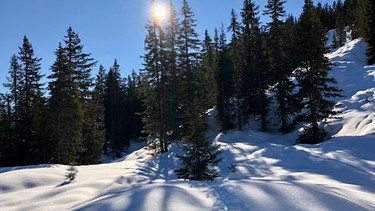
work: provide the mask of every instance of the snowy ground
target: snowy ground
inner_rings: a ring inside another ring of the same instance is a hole
[[[334,138],[319,145],[293,145],[299,131],[286,135],[273,135],[250,131],[241,132],[235,131],[213,136],[215,142],[221,145],[223,161],[219,165],[220,177],[212,182],[185,181],[176,178],[172,169],[180,164],[174,155],[178,152],[177,144],[167,153],[153,158],[146,149],[138,149],[116,162],[105,164],[85,166],[79,166],[76,180],[70,183],[64,181],[67,166],[59,165],[46,165],[19,167],[0,168],[0,210],[152,210],[278,210],[375,210],[375,124],[374,119],[375,104],[374,100],[375,90],[375,66],[367,66],[364,56],[365,44],[359,40],[354,40],[327,56],[337,65],[332,72],[347,96],[341,100],[342,119],[332,122],[329,128]],[[234,167],[234,172],[230,172],[230,166]]]

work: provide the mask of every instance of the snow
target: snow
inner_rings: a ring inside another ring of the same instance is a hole
[[[333,138],[319,145],[294,145],[299,130],[286,135],[267,134],[251,130],[243,131],[229,131],[225,134],[218,132],[218,127],[214,120],[215,110],[208,110],[210,135],[215,143],[220,144],[223,160],[218,167],[221,177],[209,182],[179,180],[172,171],[181,164],[175,155],[181,153],[178,148],[179,143],[174,144],[167,154],[153,156],[138,143],[134,145],[134,150],[123,158],[112,162],[97,165],[79,166],[76,179],[70,182],[64,181],[64,176],[70,166],[58,165],[44,165],[0,168],[0,210],[190,210],[345,210],[375,210],[375,122],[373,121],[375,113],[374,97],[375,93],[375,66],[367,66],[364,54],[366,46],[362,40],[356,39],[327,55],[335,65],[331,72],[338,82],[338,86],[344,89],[346,97],[339,100],[342,119],[333,120],[328,128]]]

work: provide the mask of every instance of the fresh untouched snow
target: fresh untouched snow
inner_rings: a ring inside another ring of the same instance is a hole
[[[375,111],[374,97],[375,93],[375,66],[367,66],[364,54],[366,47],[365,43],[357,39],[327,55],[335,65],[332,72],[338,82],[338,86],[344,89],[346,97],[340,100],[341,119],[333,120],[328,128],[333,138],[319,145],[294,145],[298,131],[285,135],[272,135],[250,130],[242,132],[230,130],[227,134],[219,133],[214,120],[215,110],[209,111],[210,135],[215,143],[221,146],[223,160],[218,167],[221,176],[214,181],[186,181],[176,178],[173,170],[181,165],[175,155],[181,152],[178,147],[179,143],[174,144],[168,153],[152,157],[145,148],[139,148],[116,162],[97,165],[79,166],[76,179],[71,182],[63,181],[68,166],[60,165],[46,165],[0,168],[0,210],[158,210],[162,211],[171,210],[262,210],[375,210],[375,122],[373,122]]]

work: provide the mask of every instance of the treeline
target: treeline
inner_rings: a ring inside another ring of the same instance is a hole
[[[146,109],[144,118],[145,126],[151,145],[160,153],[167,151],[170,142],[185,138],[192,143],[193,130],[197,132],[192,124],[197,119],[206,124],[205,111],[214,105],[218,111],[217,119],[223,131],[235,128],[241,130],[249,121],[250,117],[259,122],[259,129],[265,132],[273,130],[276,121],[279,131],[286,133],[292,130],[297,123],[306,122],[306,127],[296,143],[319,143],[326,139],[328,135],[323,127],[325,120],[336,117],[334,97],[342,97],[342,90],[336,87],[336,80],[329,75],[332,65],[324,55],[330,51],[326,44],[328,30],[333,29],[337,31],[332,47],[344,46],[349,28],[355,37],[363,36],[369,45],[368,57],[371,64],[371,40],[369,30],[373,28],[369,20],[373,14],[372,1],[363,1],[349,0],[344,2],[338,1],[330,5],[315,4],[310,0],[305,0],[302,15],[297,18],[291,15],[287,16],[284,8],[285,0],[269,0],[264,10],[260,10],[253,0],[245,0],[241,12],[231,11],[229,26],[220,26],[211,37],[207,30],[202,41],[195,30],[196,22],[194,14],[187,1],[183,1],[183,5],[178,14],[170,0],[170,18],[163,22],[152,16],[146,26],[148,32],[145,41],[144,69],[140,72],[143,79],[142,96]],[[260,14],[269,16],[271,21],[262,26],[260,22]]]
[[[351,32],[351,37],[356,38],[362,37],[366,41],[368,45],[367,53],[368,60],[368,64],[372,64],[375,63],[375,52],[374,48],[375,44],[375,31],[374,27],[375,21],[375,10],[375,5],[374,1],[370,0],[337,0],[339,1],[334,1],[332,5],[327,4],[323,5],[320,3],[317,4],[316,8],[318,15],[322,21],[323,25],[326,29],[336,29],[336,33],[335,42],[333,43],[333,47],[338,47],[343,45],[345,41],[346,34],[344,30],[346,26]]]
[[[35,56],[31,44],[25,36],[17,55],[11,57],[9,75],[5,84],[8,91],[0,96],[0,165],[22,165],[44,163],[82,164],[97,163],[102,153],[120,157],[122,150],[127,148],[131,139],[144,138],[148,140],[148,147],[159,153],[165,153],[173,141],[184,140],[185,155],[179,155],[185,167],[176,171],[180,177],[191,179],[208,179],[217,174],[207,165],[219,162],[217,146],[212,146],[205,134],[207,127],[206,110],[215,106],[218,112],[217,119],[223,131],[236,128],[241,131],[250,121],[257,122],[260,131],[269,132],[276,129],[284,133],[292,131],[297,123],[305,122],[305,129],[296,142],[314,144],[325,140],[327,135],[321,121],[336,116],[334,97],[341,97],[341,90],[335,86],[336,82],[329,74],[332,65],[324,55],[330,50],[326,45],[326,34],[329,29],[336,29],[335,48],[344,45],[346,35],[345,29],[348,25],[354,36],[363,36],[369,45],[367,53],[369,63],[373,63],[374,55],[373,11],[374,5],[371,0],[349,0],[336,2],[332,5],[313,5],[312,0],[305,0],[302,15],[297,18],[286,14],[284,8],[285,0],[269,0],[263,11],[251,0],[244,0],[242,10],[230,12],[230,25],[217,28],[212,37],[207,30],[202,41],[195,29],[196,23],[195,15],[187,1],[183,0],[182,8],[177,12],[171,0],[169,6],[169,18],[162,21],[152,14],[146,25],[145,50],[143,68],[138,75],[134,72],[127,78],[121,78],[120,68],[116,60],[108,72],[100,65],[97,77],[91,75],[97,62],[86,53],[77,34],[70,27],[55,52],[56,57],[47,86],[41,83],[40,65],[41,59]],[[263,26],[260,22],[260,15],[268,15],[271,21]]]
[[[137,113],[144,111],[141,101],[136,95],[140,82],[140,77],[134,72],[126,78],[121,78],[119,65],[116,60],[108,72],[100,65],[96,77],[91,76],[93,69],[97,62],[83,51],[83,46],[79,37],[72,29],[68,28],[67,33],[55,52],[56,59],[50,68],[51,74],[47,76],[49,80],[48,84],[41,84],[45,76],[40,73],[41,59],[34,55],[34,51],[31,43],[25,35],[21,46],[19,48],[19,52],[11,57],[8,80],[4,85],[7,89],[6,93],[1,94],[0,109],[0,166],[10,166],[46,163],[77,164],[87,164],[98,163],[103,153],[110,154],[114,157],[121,156],[121,152],[128,147],[131,139],[139,139],[143,125]]]

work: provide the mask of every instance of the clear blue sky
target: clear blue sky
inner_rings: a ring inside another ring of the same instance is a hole
[[[54,52],[66,34],[66,30],[70,26],[78,33],[84,46],[84,52],[88,53],[108,70],[116,57],[121,67],[121,73],[123,77],[127,76],[133,69],[138,70],[142,67],[142,60],[140,56],[144,54],[145,25],[149,16],[151,0],[0,0],[0,25],[1,29],[0,36],[0,91],[3,90],[2,85],[8,73],[10,56],[18,52],[18,46],[22,46],[22,39],[25,34],[32,44],[37,57],[42,57],[42,73],[49,75],[49,69],[55,59]],[[220,27],[222,22],[226,27],[229,23],[230,13],[232,7],[239,14],[243,1],[239,0],[187,0],[196,16],[198,26],[196,30],[202,36],[207,28],[212,36],[215,27]],[[297,16],[301,13],[304,0],[287,0],[285,7],[287,13]],[[256,0],[262,13],[267,0]],[[174,0],[175,7],[179,12],[182,0]],[[315,4],[319,2],[332,4],[333,0],[314,1]],[[167,3],[170,0],[154,0]],[[267,19],[262,19],[264,23]]]

